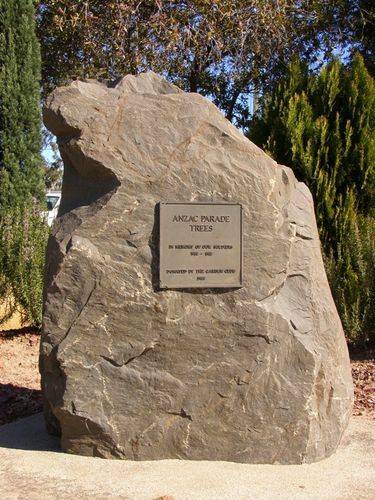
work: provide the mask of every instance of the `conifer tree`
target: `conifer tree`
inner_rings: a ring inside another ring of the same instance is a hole
[[[41,200],[43,196],[43,183],[42,162],[40,154],[41,144],[41,129],[39,100],[40,96],[39,82],[40,78],[40,54],[38,42],[35,33],[34,9],[33,0],[0,0],[0,210],[21,203],[30,197]]]
[[[375,141],[374,132],[375,110],[375,85],[364,64],[362,57],[357,55],[348,69],[337,60],[324,67],[318,75],[311,74],[306,66],[298,61],[294,61],[286,78],[280,82],[273,94],[265,97],[260,113],[251,123],[249,137],[281,163],[292,166],[298,179],[307,183],[314,196],[319,229],[332,291],[348,337],[354,342],[374,341],[375,331],[375,274],[374,269],[375,221]]]
[[[25,319],[31,320],[35,325],[41,322],[41,302],[43,263],[47,233],[46,226],[42,218],[44,190],[42,160],[40,154],[41,142],[40,93],[40,54],[38,42],[35,33],[35,14],[33,0],[0,0],[0,300],[6,300],[9,307],[7,312],[9,316],[16,308],[20,309]]]

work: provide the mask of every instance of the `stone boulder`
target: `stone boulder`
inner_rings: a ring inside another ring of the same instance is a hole
[[[48,430],[61,434],[62,449],[77,454],[140,460],[167,459],[222,460],[255,463],[300,463],[320,460],[334,452],[350,417],[352,402],[352,384],[346,343],[324,270],[311,193],[305,185],[297,181],[290,167],[280,166],[236,129],[211,102],[197,94],[185,93],[153,73],[125,77],[114,86],[92,81],[78,81],[54,91],[44,109],[44,122],[56,137],[65,166],[60,211],[48,244],[40,364]],[[158,283],[158,203],[169,201],[206,201],[242,203],[243,207],[243,287],[235,289],[200,289],[160,290]]]

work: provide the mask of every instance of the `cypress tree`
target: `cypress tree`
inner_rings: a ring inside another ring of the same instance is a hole
[[[35,33],[35,14],[33,0],[0,0],[0,299],[7,302],[8,310],[0,322],[12,314],[15,309],[19,309],[24,319],[39,325],[41,320],[41,305],[43,265],[46,240],[48,231],[42,217],[44,190],[41,150],[40,82],[40,55],[38,42]]]
[[[35,31],[34,9],[33,0],[0,0],[0,211],[26,202],[30,197],[41,201],[44,193],[42,162],[40,153],[41,147],[40,94],[39,82],[40,78],[40,53]]]
[[[375,340],[375,279],[374,262],[375,226],[374,222],[375,150],[374,124],[375,116],[375,85],[364,64],[362,57],[357,55],[348,68],[336,60],[324,67],[319,74],[311,74],[303,63],[294,60],[287,76],[279,84],[272,95],[265,96],[260,114],[254,118],[250,126],[249,137],[279,162],[292,166],[298,179],[307,183],[314,197],[318,224],[331,288],[347,335],[355,343]]]

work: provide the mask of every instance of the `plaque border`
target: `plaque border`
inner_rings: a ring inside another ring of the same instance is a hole
[[[202,289],[207,289],[211,290],[218,289],[237,289],[244,286],[243,281],[243,207],[241,203],[229,202],[159,202],[159,270],[158,274],[159,288],[161,290],[179,290],[183,289],[187,290]],[[161,278],[161,272],[160,265],[162,257],[162,243],[161,220],[162,220],[161,211],[162,207],[167,205],[211,205],[238,206],[240,209],[240,279],[238,283],[234,284],[214,284],[216,285],[199,284],[195,286],[187,285],[179,285],[169,286],[162,283]]]

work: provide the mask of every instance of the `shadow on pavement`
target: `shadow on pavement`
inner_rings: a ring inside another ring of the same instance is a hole
[[[24,450],[43,451],[48,451],[61,452],[59,438],[49,435],[45,429],[43,413],[38,413],[28,417],[23,418],[11,423],[0,426],[0,448],[8,448]]]

